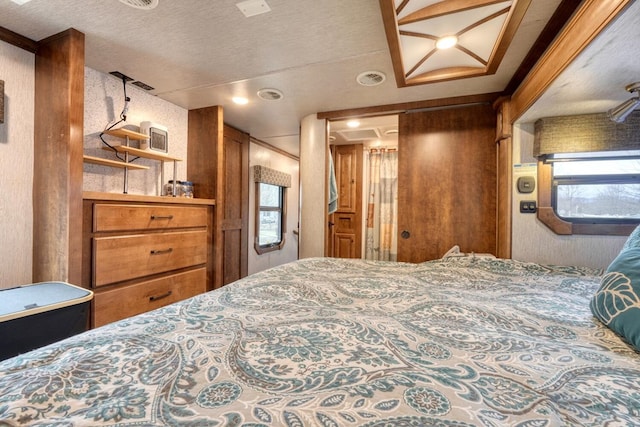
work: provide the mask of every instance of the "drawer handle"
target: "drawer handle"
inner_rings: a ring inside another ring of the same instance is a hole
[[[165,219],[169,220],[173,219],[173,215],[167,215],[163,216],[157,215],[151,215],[151,220],[160,220]]]
[[[169,249],[157,250],[151,250],[150,253],[152,255],[156,255],[168,253],[171,253],[173,249],[171,248],[167,248]]]
[[[167,292],[163,294],[155,296],[151,296],[149,299],[150,302],[156,301],[170,296],[172,293],[171,289],[170,291]]]

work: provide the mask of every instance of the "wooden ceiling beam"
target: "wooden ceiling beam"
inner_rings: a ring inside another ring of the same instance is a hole
[[[410,14],[403,18],[398,20],[398,25],[403,25],[450,14],[464,11],[499,3],[504,2],[504,0],[449,0],[433,4],[425,7]]]

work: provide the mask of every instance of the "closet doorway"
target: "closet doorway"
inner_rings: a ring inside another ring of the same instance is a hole
[[[347,258],[358,258],[378,260],[395,260],[397,251],[397,161],[398,119],[397,115],[353,119],[329,122],[329,146],[330,152],[328,221],[326,227],[325,253],[330,257]]]

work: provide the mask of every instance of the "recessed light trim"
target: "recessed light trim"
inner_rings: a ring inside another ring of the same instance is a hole
[[[120,2],[129,6],[137,9],[148,10],[154,9],[158,5],[159,1],[160,0],[120,0]]]
[[[244,97],[237,96],[232,98],[232,101],[236,104],[241,105],[245,105],[249,103],[248,99]]]
[[[450,49],[451,48],[457,45],[458,40],[457,36],[453,35],[449,35],[451,36],[446,36],[439,38],[436,42],[436,48],[440,50]]]
[[[272,88],[263,88],[258,91],[257,94],[260,98],[266,100],[270,101],[274,101],[282,99],[284,96],[282,92],[280,90]]]

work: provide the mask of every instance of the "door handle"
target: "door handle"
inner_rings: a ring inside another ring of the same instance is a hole
[[[410,236],[410,232],[406,230],[403,230],[401,233],[401,238],[406,239],[408,239]]]

